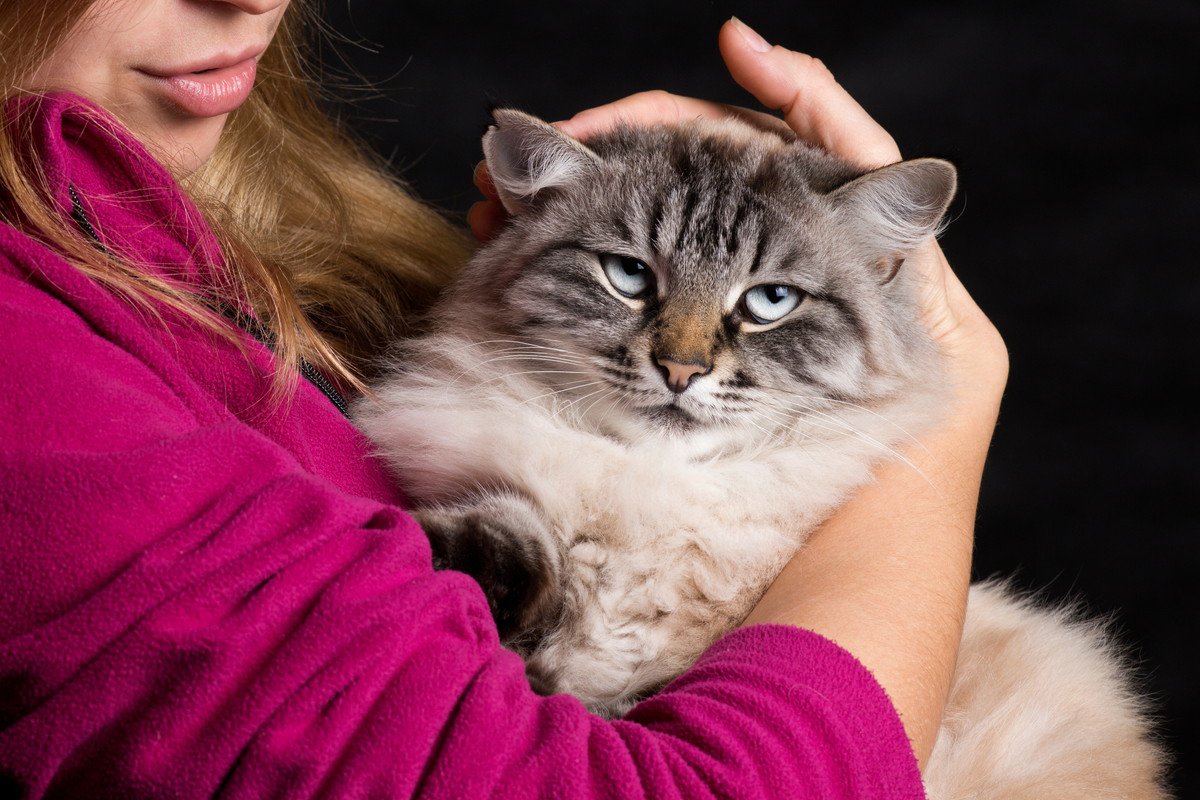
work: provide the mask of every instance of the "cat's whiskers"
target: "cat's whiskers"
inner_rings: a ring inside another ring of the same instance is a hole
[[[524,399],[523,404],[549,397],[574,391],[602,383],[596,376],[595,369],[536,369],[513,372],[501,372],[480,382],[484,385],[514,377],[533,375],[552,376],[578,375],[583,377],[566,381],[548,392]],[[472,367],[472,369],[488,364],[499,363],[513,360],[559,366],[563,365],[585,367],[590,366],[580,358],[569,359],[538,353],[527,354],[508,351],[502,351],[491,358]]]
[[[788,395],[795,399],[820,403],[825,402],[846,406],[874,417],[898,431],[903,437],[924,450],[926,449],[922,442],[905,428],[887,417],[863,405],[852,402],[828,397],[795,395]]]
[[[594,391],[575,399],[564,405],[557,408],[553,414],[557,417],[573,408],[581,402],[602,392],[612,391],[605,381],[596,381],[603,384],[600,389]]]
[[[729,420],[736,419],[745,414],[750,414],[762,406],[749,398],[739,396],[734,398],[725,398],[712,402],[702,404],[707,408],[712,409],[719,415]]]
[[[450,349],[446,352],[457,354],[473,349],[490,349],[485,346],[500,344],[514,346],[506,349],[514,351],[518,348],[532,349],[552,352],[575,356],[580,354],[565,348],[559,348],[518,339],[510,339],[496,338],[498,339],[476,340],[468,341],[459,347]]]
[[[602,384],[604,381],[594,380],[589,381],[580,381],[568,384],[545,393],[528,398],[522,401],[522,405],[527,405],[541,399],[549,397],[555,397],[578,391],[583,389]],[[550,409],[555,416],[558,416],[554,406]]]
[[[560,364],[567,364],[575,366],[587,366],[578,359],[570,359],[560,356],[555,356],[543,354],[519,353],[497,353],[489,358],[477,363],[470,368],[473,369],[495,363],[517,360],[536,362]]]
[[[593,408],[600,402],[615,394],[614,390],[610,387],[608,387],[607,392],[594,400],[592,402],[579,416],[583,419],[587,419]]]
[[[491,381],[511,377],[527,375],[564,375],[568,374],[581,375],[585,375],[591,377],[596,377],[592,372],[585,370],[524,370],[519,372],[503,373],[487,380]]]
[[[459,356],[470,351],[481,351],[485,354],[542,354],[548,356],[555,356],[579,360],[583,354],[565,348],[561,348],[515,339],[487,339],[489,340],[468,341],[456,347],[447,348],[446,352]],[[494,347],[494,345],[505,345],[502,347]]]
[[[826,440],[817,437],[806,431],[797,429],[794,424],[796,417],[795,412],[787,412],[764,404],[759,410],[773,419],[777,427],[771,435],[774,443],[781,445],[786,445],[785,435],[789,433],[795,434],[812,443],[830,451],[834,450],[832,443]],[[753,425],[753,416],[749,420]]]
[[[763,441],[757,449],[759,451],[765,450],[770,444],[783,444],[783,441],[778,430],[774,431],[769,431],[752,418],[748,416],[744,421],[762,433],[767,441]]]
[[[619,409],[624,413],[628,413],[630,409],[628,402],[624,395],[619,391],[614,390],[610,396],[614,402],[610,403],[604,414],[600,419],[596,421],[597,426],[601,427],[608,422],[615,411]]]
[[[806,404],[801,400],[783,400],[785,401],[774,400],[770,401],[775,408],[795,413],[804,412],[805,418],[818,417],[827,421],[837,428],[824,427],[828,430],[834,431],[839,430],[852,434],[856,433],[857,429],[847,421],[835,415],[829,413],[812,404]]]
[[[796,415],[794,426],[802,421],[806,423],[831,432],[846,434],[877,449],[883,454],[887,454],[904,464],[914,471],[932,488],[937,489],[925,472],[899,450],[867,434],[844,420],[814,408],[797,403],[782,403],[776,398],[772,400],[780,410],[788,411]],[[831,427],[815,420],[814,415],[836,423],[838,427]]]
[[[529,361],[528,356],[512,355],[498,355],[481,362],[476,362],[462,365],[460,369],[449,377],[450,383],[455,384],[469,377],[474,380],[479,380],[478,374],[482,368],[490,364],[514,360]],[[573,362],[541,359],[543,363],[561,366],[579,366]],[[501,378],[506,373],[499,373]]]
[[[583,377],[569,379],[558,382],[545,381],[546,385],[556,387],[547,393],[528,398],[521,402],[525,403],[558,393],[578,388],[578,384],[592,385],[598,382],[592,374],[582,371],[546,370],[532,370],[505,374],[496,376],[481,383],[480,386],[519,376],[544,375],[578,375]]]
[[[864,433],[850,423],[813,405],[806,404],[800,399],[781,400],[776,397],[768,401],[776,408],[795,415],[798,421],[802,419],[808,423],[836,434],[846,434],[889,452],[894,452],[889,446]],[[824,420],[832,425],[821,424],[816,418]]]
[[[597,363],[603,373],[603,377],[623,396],[630,394],[648,395],[658,397],[660,392],[647,389],[640,385],[643,382],[635,371],[630,370],[627,375],[623,375],[618,371],[612,368],[608,362],[597,359]],[[630,408],[638,408],[637,404],[631,404]]]
[[[558,374],[595,375],[594,369],[561,369],[557,367],[584,367],[581,363],[548,359],[529,359],[529,357],[505,356],[491,360],[495,363],[506,361],[526,361],[530,367],[556,367],[552,369],[526,369],[520,372],[507,372],[503,369],[499,369],[489,377],[480,379],[480,383],[491,383],[491,381],[512,377],[512,375],[526,375],[543,373],[548,374]]]
[[[588,366],[577,359],[568,359],[558,356],[553,356],[542,354],[529,354],[509,352],[500,352],[483,361],[467,365],[458,373],[451,378],[456,383],[471,374],[487,366],[512,361],[549,364],[550,365],[583,367]],[[491,379],[502,378],[511,373],[501,373]],[[585,374],[593,374],[589,372]]]

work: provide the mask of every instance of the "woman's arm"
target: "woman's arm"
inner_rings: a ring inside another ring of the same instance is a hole
[[[998,397],[981,396],[962,400],[945,423],[919,439],[920,445],[904,452],[912,466],[894,460],[877,470],[877,482],[862,490],[811,536],[808,544],[785,568],[748,618],[746,624],[773,622],[800,626],[824,635],[852,652],[874,675],[894,702],[922,766],[933,748],[950,685],[962,629],[969,578],[975,510],[984,460],[998,408]]]
[[[1001,337],[952,272],[939,247],[931,242],[905,267],[923,274],[923,310],[927,327],[947,359],[955,391],[943,422],[904,454],[914,467],[894,461],[878,470],[877,482],[861,491],[814,534],[806,548],[786,567],[745,623],[782,623],[807,628],[840,643],[870,669],[894,702],[922,765],[933,747],[957,656],[969,579],[975,511],[983,465],[1007,375],[1007,354]],[[733,114],[767,127],[788,126],[800,136],[866,168],[878,167],[901,159],[895,142],[837,83],[819,60],[769,44],[739,21],[731,20],[721,29],[720,47],[733,77],[765,106],[783,112],[783,118],[657,92],[647,92],[582,112],[559,126],[581,139],[621,121],[650,124]],[[500,214],[495,203],[483,202],[471,210],[470,221],[477,234],[485,239]],[[477,182],[489,194],[486,172],[478,171]]]

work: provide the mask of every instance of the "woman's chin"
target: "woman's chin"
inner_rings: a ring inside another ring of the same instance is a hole
[[[182,115],[174,109],[159,107],[146,119],[122,120],[135,136],[178,178],[190,175],[206,163],[216,149],[227,119],[227,114],[210,117],[197,117],[189,115]]]

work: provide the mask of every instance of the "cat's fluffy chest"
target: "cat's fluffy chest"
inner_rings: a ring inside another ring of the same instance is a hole
[[[882,443],[897,438],[896,426],[874,411],[841,423],[852,428],[877,428],[831,439],[793,432],[770,437],[722,430],[621,441],[574,412],[570,400],[550,395],[517,365],[496,376],[485,371],[505,351],[450,334],[409,342],[405,359],[423,368],[399,373],[381,388],[375,412],[359,416],[368,434],[379,441],[417,506],[457,507],[477,501],[482,489],[530,506],[546,529],[542,543],[555,563],[555,575],[562,594],[551,632],[526,654],[532,675],[547,672],[546,684],[577,695],[598,710],[616,714],[683,669],[715,638],[738,621],[815,525],[855,486],[866,480]]]

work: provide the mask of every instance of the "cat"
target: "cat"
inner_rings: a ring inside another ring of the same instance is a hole
[[[916,277],[903,260],[936,232],[956,188],[956,170],[942,159],[914,159],[867,172],[792,137],[735,120],[613,130],[582,144],[528,114],[500,108],[482,143],[492,179],[512,221],[494,241],[479,251],[431,313],[429,333],[395,345],[385,379],[355,409],[355,419],[394,469],[430,538],[436,566],[467,571],[484,587],[504,642],[525,658],[531,684],[539,691],[573,693],[597,713],[615,717],[686,669],[710,643],[741,620],[811,531],[899,445],[935,421],[948,393],[939,354],[917,317]],[[951,700],[924,776],[930,798],[1158,798],[1162,757],[1124,668],[1101,627],[1014,598],[998,583],[973,586]]]

